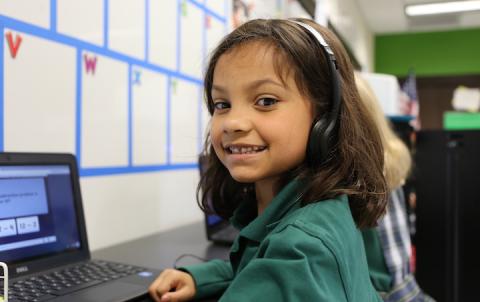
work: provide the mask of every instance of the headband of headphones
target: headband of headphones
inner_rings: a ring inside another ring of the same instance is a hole
[[[334,54],[331,48],[320,33],[308,24],[295,20],[290,20],[309,32],[318,42],[328,62],[331,81],[331,88],[332,98],[330,104],[329,112],[325,113],[325,116],[315,121],[311,128],[307,152],[307,158],[312,166],[317,167],[322,163],[328,159],[329,152],[335,143],[335,131],[339,115],[341,100],[341,91],[338,73],[338,64]]]

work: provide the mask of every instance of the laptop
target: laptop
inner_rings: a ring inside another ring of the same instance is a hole
[[[239,230],[234,227],[230,223],[230,222],[213,213],[209,213],[205,212],[205,222],[207,238],[208,240],[219,244],[228,245],[232,244],[235,239],[239,233]],[[204,155],[200,155],[198,160],[199,166],[199,170],[201,176],[206,170],[206,158]],[[210,199],[208,204],[212,204]]]
[[[8,153],[0,153],[0,261],[8,264],[10,280],[9,287],[9,301],[67,301],[71,302],[82,301],[108,301],[117,302],[147,298],[148,287],[160,272],[155,270],[124,264],[91,259],[87,238],[78,174],[75,157],[70,154]],[[1,297],[5,294],[2,288]]]

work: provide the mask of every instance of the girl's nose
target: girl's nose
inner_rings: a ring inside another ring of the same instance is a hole
[[[244,132],[248,132],[252,127],[252,122],[250,118],[246,115],[244,114],[236,114],[232,111],[225,119],[223,123],[223,129],[224,133]]]

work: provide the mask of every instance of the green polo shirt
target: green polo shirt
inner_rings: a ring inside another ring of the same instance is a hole
[[[195,299],[221,295],[220,301],[331,301],[354,301],[365,302],[381,300],[370,282],[367,262],[361,235],[353,220],[348,203],[348,198],[344,195],[334,199],[309,204],[301,208],[299,193],[301,186],[300,182],[292,181],[280,192],[260,216],[256,217],[257,209],[255,204],[243,204],[236,211],[231,222],[242,230],[231,248],[230,261],[215,260],[202,264],[182,268],[192,275],[196,283],[197,293]]]

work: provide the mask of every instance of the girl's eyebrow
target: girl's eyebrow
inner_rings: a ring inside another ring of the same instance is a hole
[[[261,79],[253,81],[247,84],[245,88],[248,89],[254,89],[266,84],[272,84],[281,88],[285,89],[286,87],[281,83],[269,78],[264,78],[266,79]],[[222,86],[214,84],[212,86],[212,90],[215,90],[221,93],[226,93],[226,89]]]
[[[212,86],[212,90],[215,90],[221,93],[226,93],[226,89],[221,86],[213,84]]]
[[[257,88],[265,84],[272,84],[278,86],[282,88],[285,88],[283,84],[276,81],[270,78],[264,78],[266,79],[262,79],[256,80],[252,82],[247,85],[247,88],[252,89]]]

